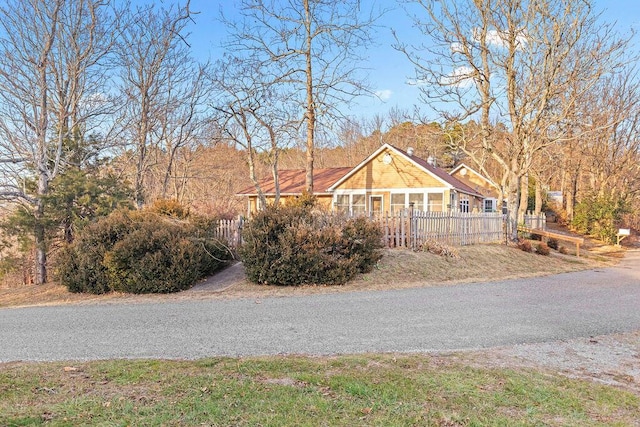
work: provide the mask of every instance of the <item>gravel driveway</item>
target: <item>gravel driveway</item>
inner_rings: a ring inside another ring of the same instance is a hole
[[[299,353],[318,354],[377,352],[423,352],[468,350],[567,340],[640,330],[640,252],[634,251],[616,267],[530,279],[378,292],[363,292],[249,300],[203,300],[154,303],[21,308],[0,310],[0,362],[20,360],[82,360],[116,358],[197,358],[222,355],[233,356]]]

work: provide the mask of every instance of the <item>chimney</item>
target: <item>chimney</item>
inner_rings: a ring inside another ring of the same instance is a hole
[[[431,156],[430,155],[427,159],[427,163],[432,166],[435,167],[436,167],[436,161],[435,157]]]
[[[408,147],[407,152],[408,156],[412,157],[414,153],[414,149],[412,147]]]

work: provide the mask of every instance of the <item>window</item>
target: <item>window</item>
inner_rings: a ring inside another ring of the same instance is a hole
[[[443,194],[441,193],[430,193],[426,196],[428,197],[428,208],[427,210],[431,212],[442,212],[443,210]]]
[[[484,202],[484,212],[493,212],[495,211],[494,202],[495,204],[495,199],[485,199]]]
[[[336,212],[344,214],[348,214],[349,212],[349,204],[350,196],[348,195],[336,195],[336,202],[335,206],[336,208]]]
[[[370,214],[375,215],[377,216],[382,214],[383,212],[383,196],[375,195],[376,196],[372,196],[374,195],[370,196]]]
[[[467,195],[462,195],[460,201],[460,212],[468,213],[469,211],[469,199]]]
[[[397,214],[402,211],[405,207],[405,194],[391,194],[391,202],[390,206],[391,214]]]
[[[357,195],[352,195],[352,213],[354,216],[357,215],[362,215],[366,213],[366,196],[363,194],[360,195],[356,194]]]
[[[413,203],[413,207],[414,211],[420,211],[420,212],[424,211],[424,194],[422,193],[410,193],[408,194],[409,198],[409,204]]]

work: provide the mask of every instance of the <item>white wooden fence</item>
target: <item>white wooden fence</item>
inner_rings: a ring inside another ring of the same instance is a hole
[[[387,247],[400,247],[415,248],[420,246],[427,241],[432,240],[454,246],[460,246],[483,243],[499,242],[504,240],[504,219],[502,214],[498,213],[429,212],[413,212],[403,211],[396,215],[386,215],[380,216],[374,220],[380,223],[383,230],[384,242]]]
[[[219,220],[218,226],[214,232],[214,236],[221,241],[226,243],[231,249],[237,249],[240,245],[242,241],[241,233],[244,220],[241,216],[240,218],[229,220]]]
[[[543,213],[537,215],[532,212],[527,212],[524,218],[524,224],[525,228],[546,230],[546,215]]]
[[[505,216],[500,213],[429,212],[403,210],[392,215],[388,214],[372,217],[382,228],[384,245],[389,248],[416,248],[431,239],[452,246],[460,246],[484,243],[500,242],[505,240]],[[241,243],[241,233],[244,220],[240,218],[231,220],[221,220],[215,233],[216,237],[225,242],[232,248],[237,248]],[[525,227],[535,229],[546,229],[546,218],[544,214],[536,215],[530,213],[525,216]]]

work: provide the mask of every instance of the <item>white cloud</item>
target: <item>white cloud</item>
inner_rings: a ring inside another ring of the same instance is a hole
[[[497,30],[490,30],[487,32],[486,39],[488,44],[493,45],[500,47],[507,47],[507,35]],[[523,48],[528,42],[526,30],[522,30],[516,37],[517,48]],[[480,30],[476,29],[474,32],[474,39],[479,42],[480,36]]]
[[[463,44],[459,42],[452,42],[450,46],[452,53],[464,53],[464,51]]]
[[[474,71],[471,67],[467,66],[463,66],[456,68],[453,72],[446,76],[443,76],[440,80],[440,85],[451,86],[455,86],[463,88],[471,87],[474,83]]]
[[[487,32],[486,38],[488,43],[491,44],[501,47],[505,47],[506,45],[505,38],[496,30],[491,30]]]
[[[388,89],[383,89],[375,92],[375,95],[382,101],[386,101],[388,100],[392,97],[393,93],[394,92]]]

